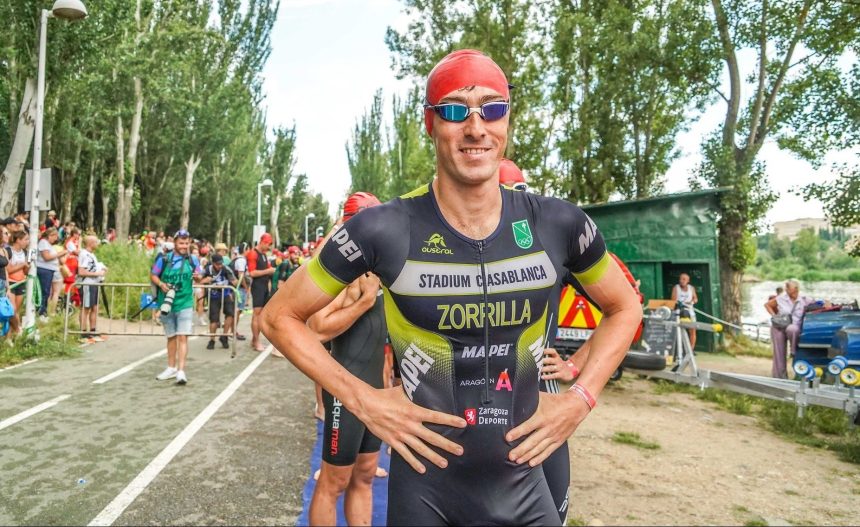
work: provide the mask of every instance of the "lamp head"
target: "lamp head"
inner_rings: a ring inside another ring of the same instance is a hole
[[[273,181],[271,179],[267,178],[260,183],[261,186],[267,186],[265,187],[271,186],[273,185]]]
[[[85,18],[89,15],[84,4],[81,0],[56,0],[53,5],[51,12],[55,17],[67,20],[80,20]]]
[[[308,213],[306,217],[306,218],[310,219],[314,219],[315,218],[315,214],[313,213]]]

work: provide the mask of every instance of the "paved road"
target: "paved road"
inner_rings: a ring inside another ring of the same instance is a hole
[[[157,356],[99,385],[92,382],[160,352],[167,341],[157,337],[111,337],[108,342],[93,345],[80,357],[68,360],[40,361],[0,373],[0,524],[89,524],[111,504],[114,524],[293,524],[301,511],[301,488],[308,476],[308,456],[315,438],[312,384],[283,358],[259,355],[240,342],[238,357],[230,360],[229,350],[206,350],[203,337],[190,342],[189,383],[185,387],[153,379],[165,367],[165,357]],[[191,438],[161,470],[147,469],[154,477],[125,509],[114,501],[175,439],[220,396],[231,383],[239,386],[198,430],[185,431]],[[50,401],[56,404],[16,422],[12,418]]]

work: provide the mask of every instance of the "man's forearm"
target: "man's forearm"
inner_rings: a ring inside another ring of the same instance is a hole
[[[303,321],[289,316],[279,317],[274,325],[267,317],[263,317],[261,331],[273,345],[304,374],[319,384],[327,391],[339,399],[347,408],[360,417],[356,410],[362,394],[373,388],[353,375],[330,356],[318,339],[316,333],[307,327]]]
[[[355,321],[368,311],[373,306],[362,298],[346,307],[337,310],[320,320],[317,320],[310,324],[312,330],[318,334],[322,342],[329,341],[340,335],[350,328]]]
[[[584,386],[597,398],[616,369],[624,358],[641,320],[642,315],[639,306],[630,306],[613,313],[605,315],[602,319],[600,324],[589,339],[589,352],[584,365],[576,382]]]

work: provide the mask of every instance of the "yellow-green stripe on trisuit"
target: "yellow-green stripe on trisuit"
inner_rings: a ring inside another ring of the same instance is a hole
[[[429,184],[425,184],[407,193],[400,196],[401,199],[407,199],[419,197],[428,193],[429,191]]]
[[[348,285],[340,281],[331,275],[322,265],[319,258],[313,258],[308,264],[308,274],[317,286],[327,294],[331,296],[336,296]]]
[[[580,273],[573,273],[574,277],[583,285],[591,285],[599,281],[605,274],[611,261],[611,258],[608,252],[604,252],[603,256],[593,265],[588,269]]]

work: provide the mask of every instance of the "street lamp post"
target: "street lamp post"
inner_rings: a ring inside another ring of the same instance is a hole
[[[262,182],[258,183],[257,188],[257,225],[262,225],[261,202],[261,189],[264,187],[269,187],[273,185],[272,179],[266,178]]]
[[[308,247],[308,241],[309,243],[308,236],[309,238],[308,231],[308,220],[310,219],[314,219],[316,214],[312,213],[308,213],[305,218],[305,247]]]
[[[39,33],[39,44],[36,109],[33,154],[33,171],[31,193],[30,236],[28,257],[31,263],[26,288],[26,298],[25,315],[23,321],[24,333],[29,336],[35,331],[35,314],[34,287],[38,280],[35,262],[37,253],[40,219],[39,215],[40,185],[42,157],[43,123],[45,88],[45,71],[47,36],[47,26],[49,18],[59,18],[69,20],[80,20],[87,16],[86,6],[79,0],[57,0],[50,11],[42,9]],[[41,300],[47,303],[47,298]]]

